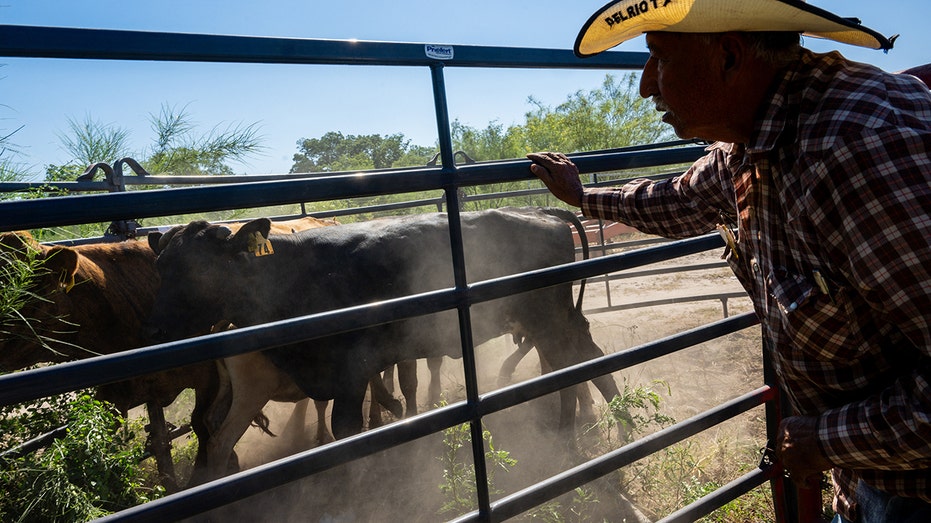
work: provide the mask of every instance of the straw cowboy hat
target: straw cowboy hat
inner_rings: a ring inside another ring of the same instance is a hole
[[[889,38],[861,25],[858,19],[843,18],[799,0],[615,0],[596,12],[583,26],[574,45],[576,56],[583,57],[594,55],[647,32],[658,31],[700,33],[714,33],[736,31],[788,31],[869,48],[888,50],[892,48],[895,36]]]

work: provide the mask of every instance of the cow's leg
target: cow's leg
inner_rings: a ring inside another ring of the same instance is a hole
[[[595,342],[592,337],[588,326],[588,322],[580,313],[576,313],[577,315],[573,324],[577,326],[576,330],[577,340],[576,346],[579,347],[579,354],[578,361],[582,361],[599,357],[604,356],[604,352]],[[621,394],[613,375],[602,375],[592,380],[596,387],[600,392],[605,402],[610,402],[617,396]]]
[[[380,406],[385,407],[393,415],[399,419],[403,417],[403,405],[388,391],[379,375],[377,375],[369,381],[369,385],[371,392],[370,417],[370,429],[382,425]]]
[[[576,395],[578,403],[579,411],[578,415],[580,423],[590,425],[597,422],[598,416],[595,410],[594,400],[588,382],[584,382],[576,385]]]
[[[384,383],[386,390],[392,395],[394,394],[395,374],[395,365],[390,365],[382,372],[382,379]]]
[[[227,416],[231,406],[233,390],[229,370],[225,359],[219,359],[215,363],[217,381],[211,398],[208,398],[209,404],[206,409],[204,414],[203,421],[208,434],[215,434]]]
[[[371,429],[383,426],[382,411],[381,406],[376,397],[376,390],[378,387],[377,382],[381,381],[380,377],[377,376],[371,380],[369,385],[370,395],[368,428]]]
[[[163,408],[158,401],[149,401],[146,406],[149,417],[149,430],[150,450],[155,457],[159,474],[159,480],[169,494],[173,493],[178,491],[170,449],[171,445],[167,435],[167,431]]]
[[[441,398],[442,389],[440,372],[443,361],[443,357],[432,357],[427,359],[427,364],[430,374],[430,382],[428,388],[428,404],[432,406],[439,405]]]
[[[576,387],[568,387],[559,390],[560,411],[559,415],[558,430],[562,433],[566,434],[570,441],[574,441],[576,414],[576,406],[577,400]]]
[[[326,411],[329,402],[322,400],[314,400],[315,409],[317,414],[317,424],[316,441],[318,445],[322,445],[334,441],[334,438],[327,428],[326,415]]]
[[[218,369],[225,369],[229,385],[225,388],[221,379],[221,391],[217,396],[218,402],[224,400],[224,392],[228,390],[231,398],[225,417],[213,433],[207,445],[208,479],[220,478],[227,473],[234,447],[279,386],[277,369],[261,354],[253,353],[224,359]],[[213,405],[210,410],[216,415],[224,410],[221,405]],[[225,375],[221,370],[220,375]]]
[[[509,384],[519,362],[527,355],[534,345],[526,338],[522,336],[514,335],[513,338],[518,347],[503,363],[499,371],[498,382],[498,386],[502,387]]]
[[[224,476],[227,472],[234,446],[249,427],[256,414],[260,412],[267,402],[267,398],[263,398],[261,394],[253,394],[251,390],[247,388],[234,391],[232,405],[226,418],[207,444],[208,475],[211,480]]]
[[[578,386],[563,388],[559,390],[560,410],[558,429],[570,436],[570,440],[574,441],[574,434],[577,398],[576,391]],[[563,351],[567,345],[567,339],[563,336],[555,336],[551,337],[541,338],[541,342],[537,347],[541,368],[541,375],[566,366],[566,361],[560,360],[553,361],[552,351]]]
[[[293,442],[294,448],[306,449],[311,447],[312,443],[307,436],[306,423],[306,417],[310,399],[305,397],[295,403],[291,413],[285,425],[280,434],[286,438],[286,441]]]
[[[199,384],[194,388],[195,396],[195,404],[191,416],[191,428],[197,439],[198,446],[192,473],[188,485],[192,486],[203,483],[207,465],[207,457],[206,450],[210,435],[207,419],[208,411],[218,392],[218,376],[214,365],[210,365],[211,370],[204,383]]]
[[[402,395],[405,399],[405,403],[406,409],[404,413],[405,417],[418,414],[417,397],[418,380],[417,373],[417,360],[413,359],[399,362],[397,365],[398,373],[398,378]]]
[[[361,433],[363,423],[362,410],[366,387],[366,382],[354,385],[349,384],[341,391],[341,395],[334,398],[331,419],[333,436],[339,439]]]

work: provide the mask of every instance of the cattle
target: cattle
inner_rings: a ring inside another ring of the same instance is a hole
[[[162,283],[150,320],[155,334],[165,340],[179,339],[199,333],[222,317],[242,327],[446,288],[454,287],[447,215],[438,213],[383,219],[304,231],[291,235],[269,235],[269,220],[258,219],[244,225],[237,233],[199,220],[176,230],[158,254],[157,263]],[[333,399],[332,430],[337,439],[359,433],[362,426],[361,406],[369,380],[391,364],[414,359],[447,356],[462,357],[456,311],[445,311],[262,351],[265,359],[312,399]],[[575,251],[567,221],[578,221],[572,213],[560,209],[510,208],[461,214],[466,271],[470,281],[479,281],[575,261]],[[473,305],[471,309],[473,343],[477,345],[510,332],[531,343],[550,366],[560,368],[604,354],[592,339],[586,319],[573,301],[571,282]],[[255,402],[251,408],[232,407],[208,445],[208,474],[220,477],[228,455],[263,400],[248,392],[233,394]],[[576,397],[572,388],[561,390],[559,427],[567,431],[574,425]],[[620,393],[611,375],[592,380],[608,401]],[[249,391],[251,381],[229,374],[235,390]]]
[[[13,371],[40,363],[56,363],[138,348],[147,344],[143,327],[153,305],[159,284],[154,251],[146,242],[134,240],[121,242],[78,245],[72,247],[40,245],[28,232],[0,233],[0,245],[10,262],[31,257],[36,258],[34,281],[19,314],[6,324],[0,337],[0,370]],[[202,417],[216,393],[216,368],[214,362],[204,362],[98,387],[98,398],[111,402],[125,416],[130,408],[149,403],[163,407],[169,405],[186,388],[195,389],[195,406],[191,418],[191,426],[198,439],[199,448],[196,469],[203,470],[205,463],[205,446],[209,436]],[[331,225],[337,222],[307,217],[275,224],[275,230],[286,233],[305,228]],[[162,477],[163,481],[173,482],[173,478]],[[234,229],[242,224],[230,224]]]
[[[34,257],[32,283],[15,321],[5,329],[0,344],[0,370],[12,371],[40,363],[57,363],[136,348],[144,345],[142,324],[152,306],[158,285],[158,275],[155,269],[155,257],[145,242],[135,241],[81,245],[71,247],[41,245],[25,231],[0,235],[4,251],[20,260]],[[208,364],[199,364],[101,386],[96,396],[111,403],[125,416],[132,407],[150,403],[150,413],[171,403],[183,389],[191,387],[196,389],[195,411],[206,409],[213,370]],[[175,490],[173,474],[164,454],[156,453],[162,472],[162,480],[168,490]],[[197,436],[207,438],[198,416],[192,416],[192,428]]]
[[[30,250],[36,261],[33,286],[20,312],[20,320],[6,329],[0,343],[0,370],[12,371],[40,363],[56,363],[127,350],[143,346],[142,325],[150,310],[158,287],[158,278],[151,249],[142,241],[79,245],[74,247],[41,245],[25,232],[0,234],[0,243],[6,251],[21,256]],[[179,372],[166,372],[100,388],[99,397],[113,403],[124,415],[131,408],[153,399],[164,405],[170,404],[187,383],[204,380],[201,366],[184,370],[194,376],[177,379]]]

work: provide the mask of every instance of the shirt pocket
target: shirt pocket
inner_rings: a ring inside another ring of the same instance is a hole
[[[837,364],[847,365],[859,354],[863,339],[858,340],[851,328],[851,324],[846,305],[846,292],[842,289],[838,289],[831,295],[824,294],[809,278],[785,269],[778,269],[767,275],[767,285],[771,297],[778,306],[778,315],[781,325],[794,349],[805,355],[806,359],[811,358],[824,362],[833,362]]]

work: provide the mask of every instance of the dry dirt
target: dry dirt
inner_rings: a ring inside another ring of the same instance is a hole
[[[197,520],[222,521],[331,522],[428,522],[452,519],[457,513],[438,514],[444,499],[438,486],[445,482],[440,457],[445,450],[442,435],[435,435],[245,500]],[[661,394],[661,412],[681,421],[717,404],[762,385],[759,329],[751,329],[615,373],[619,387],[647,387]],[[508,451],[518,464],[494,475],[495,498],[511,493],[578,463],[578,459],[551,431],[559,408],[555,397],[545,397],[485,418],[486,428],[492,432],[495,448]],[[721,300],[682,303],[587,315],[594,338],[606,353],[614,353],[725,317]],[[585,309],[607,306],[609,293],[612,305],[742,291],[727,267],[669,275],[623,279],[606,286],[604,282],[588,282],[585,297]],[[738,476],[736,469],[762,445],[762,411],[758,409],[712,429],[697,438],[691,472],[699,476],[727,475],[723,483]],[[237,446],[241,465],[246,469],[301,449],[288,448],[316,430],[312,407],[304,425],[308,433],[300,437],[283,431],[293,405],[271,403],[265,408],[279,437],[273,438],[251,428]],[[598,502],[584,504],[587,518],[570,521],[635,521],[619,495],[617,474],[586,486]],[[492,390],[501,360],[516,347],[508,338],[500,338],[477,348],[481,391]],[[452,402],[463,398],[464,382],[459,361],[447,359],[443,367],[443,389]],[[617,446],[616,433],[607,441],[595,431],[579,442],[582,453]],[[539,362],[533,351],[518,367],[518,378],[539,375]],[[720,261],[717,252],[697,255],[663,264],[669,266]],[[731,315],[751,310],[747,297],[727,300],[727,310]],[[649,514],[649,494],[628,491]],[[420,384],[429,381],[424,361],[419,363]],[[427,409],[426,387],[422,386],[419,395],[420,409]],[[603,403],[593,386],[596,402]],[[559,500],[565,506],[572,499]]]

